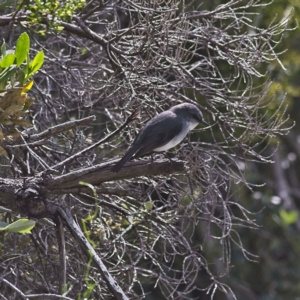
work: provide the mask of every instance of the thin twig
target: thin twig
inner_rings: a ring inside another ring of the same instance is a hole
[[[73,160],[78,157],[100,145],[106,142],[107,141],[122,130],[130,123],[138,118],[138,110],[135,110],[126,120],[120,127],[111,133],[101,140],[86,148],[81,151],[80,151],[57,164],[50,168],[52,169],[56,169],[60,167],[65,165]]]
[[[65,239],[63,223],[61,216],[58,215],[55,220],[56,224],[56,230],[58,245],[60,261],[60,265],[59,284],[59,293],[62,294],[64,293],[64,289],[66,288],[66,256]]]
[[[50,128],[40,133],[32,135],[24,135],[24,137],[28,138],[31,140],[39,140],[44,139],[59,133],[62,132],[69,130],[75,127],[90,123],[94,121],[95,121],[96,117],[93,115],[82,119],[66,122]],[[24,145],[17,145],[18,147]]]

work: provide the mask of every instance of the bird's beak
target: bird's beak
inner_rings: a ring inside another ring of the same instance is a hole
[[[202,118],[201,123],[202,123],[208,126],[210,126],[210,124],[203,119]]]

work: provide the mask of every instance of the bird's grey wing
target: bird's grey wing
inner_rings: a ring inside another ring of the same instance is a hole
[[[123,166],[127,161],[129,161],[137,150],[139,145],[133,144],[126,152],[122,159],[111,169],[111,171],[117,173]]]
[[[169,120],[165,119],[165,120],[159,122],[159,127],[158,124],[151,124],[144,133],[143,136],[140,137],[142,141],[141,145],[139,149],[134,156],[134,158],[137,158],[151,152],[155,149],[161,147],[165,145],[177,135],[181,131],[183,126],[182,122],[173,122]]]

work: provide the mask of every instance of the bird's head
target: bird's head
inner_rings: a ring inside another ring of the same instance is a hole
[[[202,113],[198,107],[196,105],[188,103],[185,103],[177,105],[171,108],[177,114],[181,116],[186,119],[187,122],[191,124],[193,128],[199,123],[202,123],[208,126],[209,126],[209,123],[204,120],[203,117]]]

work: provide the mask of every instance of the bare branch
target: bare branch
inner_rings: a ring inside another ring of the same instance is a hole
[[[52,127],[40,133],[31,135],[29,134],[23,136],[31,140],[40,140],[45,139],[56,134],[75,128],[75,127],[85,125],[95,121],[95,116],[90,116],[85,118],[71,121],[60,124]]]
[[[80,244],[83,249],[88,257],[91,256],[94,262],[99,270],[109,289],[115,297],[116,299],[120,300],[124,300],[128,299],[123,291],[117,283],[112,277],[103,263],[101,259],[95,251],[94,249],[85,237],[79,226],[75,222],[72,216],[70,210],[66,209],[59,208],[58,210],[62,218],[66,223],[69,229],[73,235]]]
[[[149,176],[161,175],[177,173],[181,173],[185,171],[184,162],[180,161],[171,162],[166,160],[158,160],[154,162],[150,161],[139,161],[131,162],[124,166],[122,170],[118,173],[111,172],[112,163],[116,162],[116,160],[76,171],[71,172],[66,175],[58,176],[50,180],[47,184],[47,189],[75,188],[80,186],[79,181],[87,182],[93,185],[98,185],[105,182],[138,177],[146,174]]]
[[[122,130],[130,123],[136,119],[138,114],[137,110],[136,112],[135,110],[126,120],[120,127],[113,132],[108,135],[104,138],[90,146],[77,153],[61,162],[51,168],[54,169],[63,166],[68,163],[69,163],[76,158],[83,155],[85,153],[106,142],[113,137]]]

